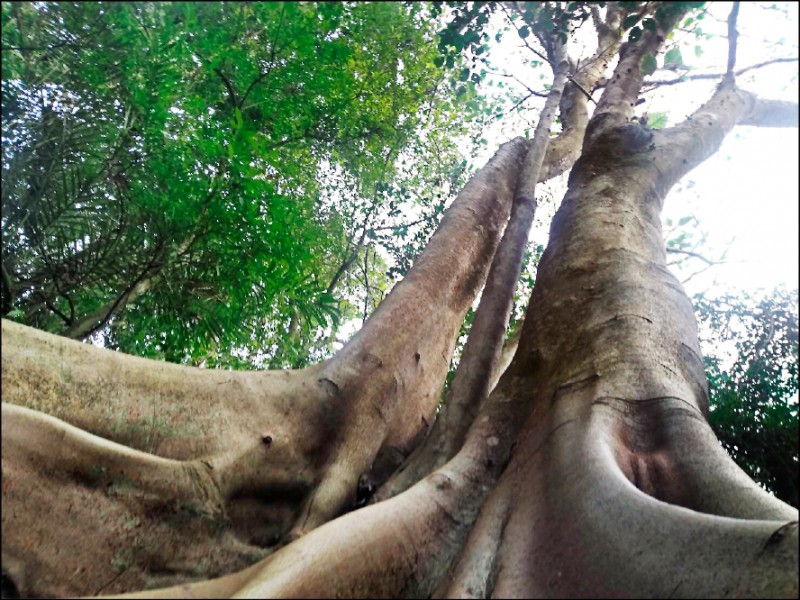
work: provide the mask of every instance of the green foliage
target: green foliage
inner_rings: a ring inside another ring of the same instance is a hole
[[[764,487],[786,502],[798,507],[798,291],[777,290],[768,295],[754,296],[744,294],[713,299],[695,298],[704,351],[713,353],[705,359],[710,390],[710,408],[709,421],[722,444],[743,470]],[[733,358],[725,356],[725,349],[732,350]]]
[[[654,113],[649,113],[648,123],[648,127],[655,130],[664,128],[667,124],[667,114],[663,112],[656,112]]]
[[[472,89],[458,98],[448,93],[465,68],[456,56],[445,70],[436,65],[435,26],[424,6],[389,3],[3,3],[3,314],[52,332],[66,332],[95,313],[105,345],[136,354],[211,366],[299,366],[327,355],[340,321],[354,315],[348,297],[387,286],[389,275],[371,268],[371,282],[340,276],[340,267],[369,247],[385,243],[384,253],[400,252],[402,236],[390,242],[373,233],[392,226],[412,237],[420,228],[403,225],[404,207],[415,206],[433,220],[441,211],[434,193],[451,194],[431,177],[435,169],[447,174],[462,164],[456,144],[470,133],[470,117],[484,108]]]
[[[639,26],[639,22],[641,18],[638,13],[639,7],[637,2],[619,2],[620,6],[632,12],[622,22],[623,29],[630,30],[628,38],[630,42],[637,42],[646,30],[658,35],[660,29],[664,31],[669,31],[676,16],[688,11],[699,11],[705,6],[706,2],[694,2],[674,1],[676,2],[661,3],[651,18],[644,18]],[[687,17],[686,21],[692,22],[693,17]]]
[[[666,52],[664,62],[664,68],[671,69],[676,69],[684,66],[682,55],[681,51],[679,47],[674,47]]]

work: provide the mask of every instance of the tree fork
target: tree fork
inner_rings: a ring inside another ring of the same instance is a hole
[[[513,457],[484,509],[457,565],[440,594],[445,597],[467,595],[477,588],[482,595],[579,597],[594,596],[668,597],[797,596],[797,511],[763,492],[723,453],[705,420],[707,390],[691,303],[667,268],[659,214],[668,189],[688,170],[713,153],[726,132],[753,113],[745,94],[731,107],[732,93],[724,83],[716,95],[728,96],[725,114],[654,133],[628,123],[625,102],[601,103],[589,126],[584,153],[573,169],[567,194],[553,221],[550,242],[542,260],[518,350],[508,373],[527,382],[520,391],[535,402]],[[640,78],[635,49],[628,49],[606,94],[634,97]],[[498,529],[497,522],[504,524],[494,558],[475,556],[482,550],[478,532]],[[477,562],[489,565],[478,582],[471,570]],[[714,98],[696,114],[705,115],[724,98]],[[624,106],[607,115],[603,106]]]

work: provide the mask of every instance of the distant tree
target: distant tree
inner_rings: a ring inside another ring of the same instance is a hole
[[[736,461],[751,477],[784,501],[798,507],[799,465],[798,458],[798,291],[777,290],[769,294],[754,296],[744,294],[713,299],[695,298],[702,342],[705,347],[731,351],[732,357],[714,355],[706,356],[706,366],[709,382],[709,421],[721,443]],[[735,342],[735,350],[729,347]]]

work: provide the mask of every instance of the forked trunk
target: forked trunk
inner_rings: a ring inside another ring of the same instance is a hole
[[[512,459],[486,506],[457,566],[439,594],[450,597],[788,597],[797,594],[797,511],[763,492],[726,455],[706,422],[707,392],[692,306],[676,278],[667,270],[659,215],[664,194],[650,156],[655,147],[625,156],[624,145],[610,162],[605,146],[600,156],[589,147],[573,171],[568,192],[553,222],[549,244],[540,264],[536,285],[516,356],[500,384],[529,399],[532,409]],[[486,560],[486,530],[500,535],[493,560]],[[624,140],[624,131],[607,134]]]

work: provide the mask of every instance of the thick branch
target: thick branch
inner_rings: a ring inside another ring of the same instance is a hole
[[[746,125],[780,127],[798,127],[798,104],[789,102],[758,99],[750,93],[723,82],[708,101],[683,122],[671,128],[654,132],[654,166],[659,170],[656,179],[658,187],[670,188],[692,169],[714,154],[719,148],[725,136],[737,125]]]
[[[376,500],[388,498],[402,491],[452,458],[462,445],[466,434],[489,391],[502,349],[504,335],[513,304],[514,291],[522,268],[522,260],[532,222],[536,211],[535,186],[539,178],[549,140],[550,131],[567,77],[569,67],[563,46],[557,43],[556,55],[559,60],[550,92],[534,133],[534,138],[518,180],[515,199],[509,222],[494,257],[469,336],[442,410],[430,434],[399,471],[376,495]]]
[[[798,103],[794,102],[782,101],[758,98],[749,112],[737,121],[737,125],[742,125],[764,127],[798,128]]]
[[[685,9],[671,13],[655,31],[645,30],[638,41],[623,44],[619,53],[619,62],[612,77],[607,84],[595,111],[584,144],[584,148],[608,129],[630,122],[642,84],[644,75],[641,69],[643,59],[648,54],[655,55],[665,40],[667,34],[685,13]]]

